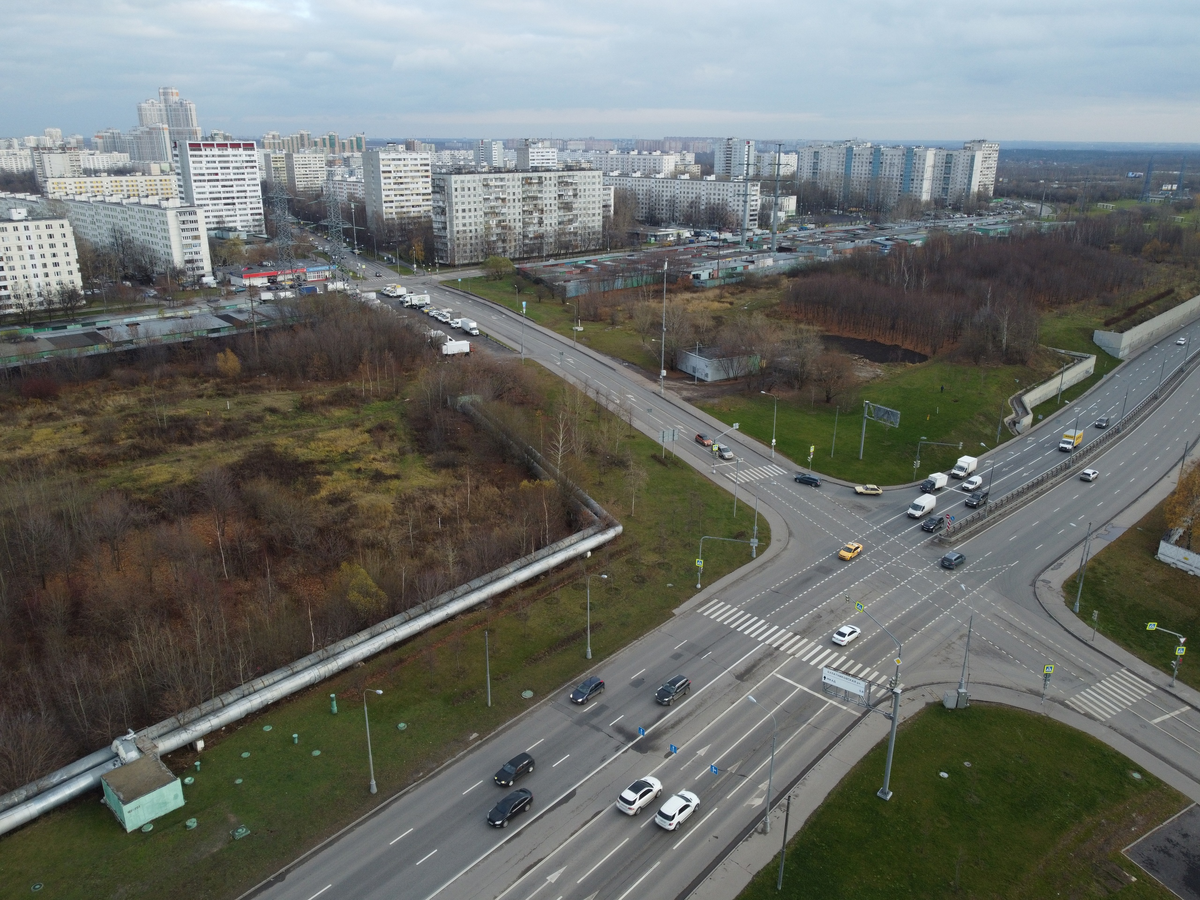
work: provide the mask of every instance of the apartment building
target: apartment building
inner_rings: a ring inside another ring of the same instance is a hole
[[[755,141],[732,138],[720,140],[714,148],[714,174],[718,176],[743,177],[755,174]]]
[[[302,193],[320,193],[326,181],[326,157],[322,150],[315,151],[287,152],[285,158],[286,181],[289,189],[293,194]]]
[[[324,196],[341,204],[356,203],[363,203],[365,199],[365,185],[361,170],[350,169],[345,167],[337,168],[330,167],[327,171],[327,178],[324,189]]]
[[[501,169],[505,168],[504,147],[503,141],[480,140],[475,150],[475,164],[482,168]]]
[[[72,177],[50,177],[42,187],[47,197],[87,195],[113,196],[121,198],[154,198],[171,199],[179,197],[179,184],[175,175],[169,174],[152,175],[138,174],[112,175],[95,173]]]
[[[83,151],[80,160],[83,172],[88,173],[98,173],[107,172],[113,169],[130,167],[132,161],[130,155],[126,152],[102,152],[94,151]]]
[[[177,199],[126,199],[97,196],[64,198],[57,200],[54,205],[62,209],[77,235],[97,247],[104,247],[125,241],[135,242],[150,251],[159,274],[171,268],[184,270],[191,281],[212,273],[212,268],[204,214],[198,207],[184,205]]]
[[[287,172],[286,151],[258,150],[259,179],[272,184],[277,183],[287,184]]]
[[[263,234],[264,230],[264,214],[261,185],[258,175],[257,149],[254,142],[190,141],[176,144],[177,168],[180,187],[180,198],[187,205],[203,209],[207,228]]]
[[[637,207],[636,216],[640,221],[700,225],[709,223],[715,207],[740,227],[745,210],[749,206],[749,227],[758,228],[760,200],[760,186],[758,182],[709,176],[701,179],[695,179],[688,176],[671,177],[632,175],[604,175],[604,184],[619,192],[629,192],[636,200]]]
[[[73,229],[66,217],[50,215],[43,216],[32,214],[26,208],[11,208],[0,222],[0,313],[10,313],[29,308],[45,308],[64,289],[82,289]]]
[[[393,144],[381,149],[368,149],[362,154],[365,202],[368,221],[419,218],[428,218],[432,212],[431,155],[427,152],[416,152],[404,150]]]
[[[600,247],[605,194],[602,172],[590,170],[562,171],[504,171],[460,174],[440,173],[433,176],[432,216],[437,259],[444,264],[456,265],[480,262],[492,255],[519,258],[548,255],[559,252],[579,252]]]
[[[658,151],[643,152],[639,151],[599,151],[584,150],[580,151],[567,151],[563,158],[566,163],[576,161],[589,165],[606,173],[627,175],[638,174],[650,176],[665,175],[673,175],[685,165],[684,155],[677,153],[665,153]],[[689,162],[694,161],[694,155],[689,154]]]
[[[160,87],[158,93],[158,98],[144,101],[137,105],[138,121],[139,127],[158,126],[166,126],[168,130],[168,149],[176,144],[201,140],[201,133],[195,105],[192,101],[181,99],[178,90],[172,87]],[[170,160],[169,154],[163,159]]]
[[[761,178],[774,178],[776,174],[776,168],[778,162],[778,174],[780,178],[790,179],[795,176],[798,164],[798,154],[791,153],[760,152],[755,153],[755,171]]]
[[[33,160],[29,149],[22,147],[5,147],[0,149],[0,173],[21,173],[33,170]]]
[[[76,149],[34,149],[31,154],[36,178],[39,185],[44,190],[48,179],[55,177],[77,177],[83,175],[83,170],[80,151]]]
[[[549,142],[525,139],[517,149],[517,169],[523,171],[544,171],[553,170],[558,167],[558,148]]]

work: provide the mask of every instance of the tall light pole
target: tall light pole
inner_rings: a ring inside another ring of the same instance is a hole
[[[521,331],[521,340],[520,344],[521,356],[521,362],[523,365],[524,357],[523,337],[524,331],[524,325],[526,313],[526,301],[521,301],[522,308]],[[516,289],[515,283],[513,288]]]
[[[777,396],[765,391],[760,391],[760,393],[771,397],[774,401],[774,406],[773,423],[771,445],[771,458],[773,459],[775,454],[776,438],[777,412],[777,404],[778,400]]]
[[[773,728],[769,774],[764,817],[764,834],[769,834],[770,822],[769,817],[770,813],[773,776],[773,764],[775,752],[777,732],[777,721],[773,713],[768,710],[773,722]],[[747,695],[749,701],[756,705],[762,705],[751,695]]]
[[[668,264],[666,259],[664,259],[663,272],[663,295],[662,318],[661,340],[660,347],[660,396],[665,397],[665,350],[666,328],[665,315],[666,317],[666,300],[667,268]]]
[[[1082,550],[1077,595],[1073,607],[1073,613],[1079,614],[1080,601],[1083,583],[1086,570],[1086,566],[1088,550],[1088,545],[1090,541],[1090,532],[1091,524],[1089,521]]]
[[[487,704],[490,709],[492,704],[490,680],[490,654],[488,630],[485,628],[485,673],[487,693]]]
[[[898,722],[899,703],[901,694],[900,686],[900,669],[902,658],[902,644],[891,632],[870,614],[861,602],[855,602],[855,609],[863,613],[893,640],[897,647],[897,655],[895,659],[895,673],[892,683],[893,707],[891,715],[891,724],[885,768],[884,785],[876,794],[882,799],[890,800],[892,793],[890,789],[890,780]]]
[[[377,690],[364,690],[363,694],[364,712],[364,719],[366,727],[369,766],[370,774],[370,782],[369,789],[371,794],[377,793],[377,788],[373,770],[373,760],[370,736],[368,708],[367,703],[367,696],[370,692],[380,696],[384,691],[376,689]]]
[[[575,313],[575,320],[573,330],[572,342],[573,350],[576,346],[576,341],[579,325],[578,300],[574,301]]]
[[[585,581],[587,600],[587,641],[585,658],[589,660],[592,659],[592,651],[590,641],[590,579],[594,575],[588,572],[585,576]],[[607,580],[608,574],[600,574],[599,577],[603,580]],[[588,555],[590,558],[590,551]]]

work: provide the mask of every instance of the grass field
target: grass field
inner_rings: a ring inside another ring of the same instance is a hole
[[[125,835],[94,793],[0,839],[0,898],[26,896],[35,882],[45,884],[39,896],[52,898],[235,897],[295,857],[503,723],[590,668],[602,669],[606,657],[669,618],[673,608],[695,594],[693,562],[701,533],[748,539],[754,531],[753,512],[741,505],[734,520],[731,496],[670,455],[663,461],[650,439],[619,433],[619,450],[628,449],[647,476],[634,498],[625,468],[584,473],[584,488],[624,524],[624,536],[592,556],[587,571],[609,574],[607,581],[592,580],[592,663],[584,660],[585,593],[582,566],[570,566],[442,626],[230,729],[210,736],[197,772],[194,753],[180,750],[165,760],[175,773],[196,778],[185,790],[186,806],[156,822],[153,832]],[[178,401],[176,410],[208,419],[242,411],[270,435],[330,464],[332,490],[342,471],[349,478],[376,449],[360,440],[371,416],[385,412],[368,403],[357,421],[342,421],[350,412],[283,413],[288,397],[269,393],[252,398],[203,397]],[[107,484],[123,486],[135,494],[209,459],[221,460],[238,448],[215,439],[172,454],[160,470],[143,464],[105,474]],[[750,560],[745,544],[718,543],[705,551],[705,584]],[[366,687],[385,691],[370,702],[378,799],[369,797],[361,694]],[[408,455],[389,488],[431,477],[420,457]],[[50,423],[30,421],[22,433],[8,432],[9,442],[51,441]],[[486,707],[483,630],[489,630],[493,707]],[[243,824],[252,834],[235,843],[229,833]],[[770,528],[760,519],[758,538],[768,544]],[[541,373],[548,389],[560,389],[552,375]],[[338,695],[338,715],[330,713],[330,693]],[[199,826],[188,832],[182,823],[194,816]],[[532,702],[519,696],[527,688],[535,693]],[[60,438],[71,442],[71,427]]]
[[[1170,900],[1171,896],[1118,851],[1187,805],[1187,799],[1148,774],[1135,778],[1136,765],[1098,741],[1046,718],[1011,709],[979,705],[954,713],[934,705],[901,726],[897,740],[890,803],[878,799],[887,742],[882,742],[853,768],[788,845],[783,891],[777,891],[778,857],[757,875],[740,900],[815,900],[976,897],[1032,898],[1102,897],[1119,890],[1122,897]]]
[[[1080,603],[1080,619],[1091,626],[1093,611],[1099,611],[1098,631],[1157,669],[1169,673],[1176,641],[1171,635],[1146,631],[1146,622],[1156,621],[1164,628],[1192,637],[1200,633],[1200,579],[1155,560],[1160,538],[1167,529],[1161,503],[1112,543],[1089,560]],[[1186,656],[1178,671],[1178,681],[1200,689],[1200,662]],[[1064,602],[1072,608],[1078,589],[1077,576],[1063,585]]]

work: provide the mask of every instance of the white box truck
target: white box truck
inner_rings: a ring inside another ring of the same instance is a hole
[[[978,462],[977,458],[969,456],[963,456],[958,459],[955,466],[950,473],[952,477],[960,479],[965,478],[972,474],[976,470]]]
[[[1081,443],[1084,436],[1084,430],[1072,430],[1063,434],[1058,447],[1060,451],[1070,452]]]
[[[417,308],[422,309],[430,306],[431,302],[430,298],[428,294],[406,294],[404,298],[403,305],[407,308]]]
[[[930,494],[947,486],[948,480],[947,474],[942,472],[936,472],[928,475],[927,479],[920,485],[921,491]]]
[[[921,518],[933,511],[936,507],[936,498],[928,494],[923,494],[914,501],[907,510],[907,514],[910,518],[917,519]]]
[[[473,336],[479,336],[480,332],[477,324],[474,320],[466,319],[460,320],[459,328],[466,333]]]
[[[446,340],[441,347],[441,351],[443,355],[447,355],[469,354],[471,350],[470,342],[466,341],[462,341]]]

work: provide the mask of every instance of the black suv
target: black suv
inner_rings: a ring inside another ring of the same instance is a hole
[[[932,533],[940,531],[944,528],[945,524],[944,518],[939,515],[928,516],[922,523],[921,527],[923,531]]]
[[[580,704],[584,704],[594,697],[602,693],[605,688],[605,684],[603,680],[598,677],[594,676],[587,679],[578,686],[570,695],[570,699],[573,703]]]
[[[953,570],[965,562],[966,558],[963,554],[956,551],[951,551],[944,555],[940,561],[940,565],[944,568]]]
[[[512,786],[519,778],[534,771],[534,759],[529,753],[521,753],[505,764],[494,776],[494,780],[497,785],[504,787]]]
[[[533,793],[526,789],[517,789],[506,796],[497,803],[487,815],[487,821],[490,826],[503,828],[507,827],[511,817],[532,808]]]
[[[972,508],[977,508],[984,505],[988,502],[989,492],[989,488],[971,493],[965,501],[966,506]]]
[[[656,691],[655,698],[659,704],[670,706],[675,700],[687,695],[690,691],[690,680],[681,674],[669,680]]]
[[[815,487],[820,487],[821,481],[819,477],[810,473],[797,473],[795,476],[794,481],[801,484],[809,485]]]

